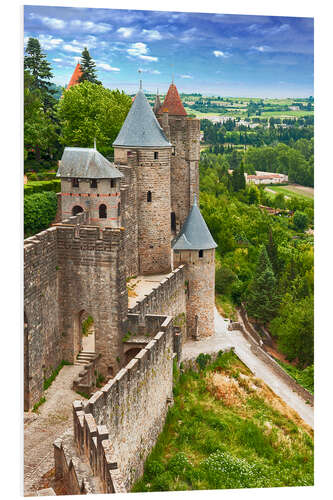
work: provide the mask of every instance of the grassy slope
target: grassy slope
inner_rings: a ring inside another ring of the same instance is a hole
[[[169,410],[166,423],[155,447],[146,462],[144,475],[134,486],[132,491],[161,491],[261,487],[313,485],[313,447],[312,432],[293,410],[288,407],[259,380],[254,378],[250,372],[233,353],[226,353],[219,356],[215,362],[198,373],[191,371],[182,374],[174,389],[175,401],[174,406]]]
[[[302,186],[270,186],[272,185],[268,186],[269,189],[274,191],[277,193],[282,193],[286,195],[293,196],[301,198],[313,198],[314,196],[312,191],[312,193],[306,190],[302,191]]]

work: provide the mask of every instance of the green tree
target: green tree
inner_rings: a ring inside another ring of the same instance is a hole
[[[80,66],[82,73],[79,79],[79,83],[81,83],[85,81],[88,81],[95,84],[101,85],[101,82],[97,79],[96,70],[96,65],[94,61],[91,57],[87,48],[85,47],[83,51],[82,50],[82,55],[80,63]]]
[[[268,242],[266,246],[267,253],[271,263],[274,272],[276,276],[279,270],[278,251],[278,247],[274,239],[272,229],[270,226],[269,231],[269,237]]]
[[[302,212],[297,210],[294,214],[293,218],[293,222],[295,226],[298,230],[303,231],[308,227],[308,217],[306,213]]]
[[[276,279],[265,247],[263,245],[258,259],[256,271],[254,277],[249,286],[248,294],[246,302],[247,311],[250,316],[263,323],[268,323],[273,318],[276,313],[279,302],[276,286]]]
[[[27,70],[24,73],[24,147],[26,152],[29,150],[33,150],[37,161],[40,160],[42,152],[50,152],[55,146],[57,139],[57,137],[55,125],[51,118],[51,110],[44,111],[41,95],[41,91],[34,85],[34,78]]]
[[[86,81],[81,84],[74,86],[64,93],[63,98],[59,101],[58,114],[61,126],[61,142],[67,146],[90,147],[93,145],[94,138],[96,138],[98,148],[102,153],[106,154],[112,150],[112,144],[116,137],[126,117],[131,105],[131,98],[118,90],[113,90],[107,89],[100,85]]]
[[[215,288],[218,293],[223,294],[228,294],[230,291],[231,286],[236,279],[237,277],[235,274],[229,267],[225,266],[219,266],[221,267],[217,267],[215,275]]]
[[[52,84],[50,81],[53,77],[51,66],[42,50],[38,38],[29,38],[25,51],[24,62],[24,69],[30,73],[33,77],[31,84],[31,89],[40,91],[41,98],[45,109],[52,107],[56,101],[52,98],[54,91],[52,88]]]
[[[290,294],[286,294],[278,316],[274,318],[270,325],[270,329],[273,335],[277,337],[279,349],[286,355],[289,360],[293,360],[297,359],[300,366],[308,365],[313,363],[314,353],[314,311],[313,296],[308,296],[296,302]]]

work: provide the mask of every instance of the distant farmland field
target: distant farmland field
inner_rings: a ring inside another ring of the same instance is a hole
[[[290,195],[309,198],[314,198],[314,188],[298,185],[289,185],[285,186],[269,186],[269,190],[273,191],[277,193],[282,193],[286,195]]]

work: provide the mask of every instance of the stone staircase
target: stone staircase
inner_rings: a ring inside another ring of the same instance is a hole
[[[76,362],[75,360],[74,365],[86,365],[88,364],[95,358],[96,354],[97,353],[91,352],[81,351],[77,357]]]

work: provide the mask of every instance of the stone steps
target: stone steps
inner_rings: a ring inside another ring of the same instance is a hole
[[[85,365],[89,364],[89,362],[93,360],[96,354],[93,352],[88,352],[82,351],[84,352],[80,352],[75,362],[74,361],[74,365]]]

